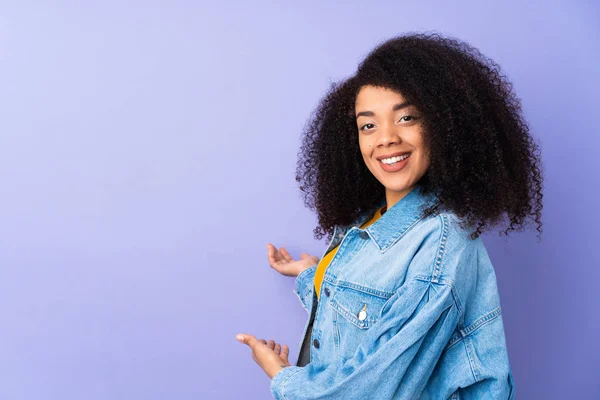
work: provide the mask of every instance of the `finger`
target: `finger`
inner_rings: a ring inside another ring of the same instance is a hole
[[[295,261],[294,260],[289,253],[285,248],[281,247],[280,250],[281,253],[286,261],[291,262]]]
[[[273,340],[269,340],[267,343],[267,347],[271,348],[269,349],[274,349],[275,343],[275,341]]]
[[[268,256],[269,262],[272,267],[275,267],[283,261],[286,261],[274,245],[270,244],[268,244]]]
[[[274,348],[274,352],[279,355],[280,355],[281,351],[281,345],[278,343],[276,343]]]
[[[276,247],[271,244],[267,244],[268,253],[268,257],[269,263],[270,263],[272,267],[277,261],[275,257]]]
[[[289,363],[288,357],[289,355],[289,348],[287,345],[283,345],[281,348],[281,352],[280,356],[287,362]]]
[[[258,340],[261,344],[262,343],[266,345],[267,343],[268,342],[264,339],[260,339]]]

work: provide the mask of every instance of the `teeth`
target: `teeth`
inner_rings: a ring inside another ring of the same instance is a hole
[[[382,162],[386,164],[393,164],[397,162],[401,161],[409,157],[410,155],[410,153],[399,156],[380,160]]]

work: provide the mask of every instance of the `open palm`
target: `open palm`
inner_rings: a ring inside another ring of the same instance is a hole
[[[286,249],[282,247],[278,250],[275,246],[269,243],[267,246],[268,250],[268,257],[270,266],[278,272],[286,276],[296,276],[308,267],[318,264],[320,258],[304,253],[301,254],[301,259],[297,260],[294,260]]]

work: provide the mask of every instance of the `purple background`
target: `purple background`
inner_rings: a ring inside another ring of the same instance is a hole
[[[0,399],[270,399],[269,378],[253,363],[248,349],[233,339],[241,331],[289,344],[294,362],[306,315],[293,291],[293,279],[281,276],[267,266],[266,243],[287,246],[296,258],[303,251],[320,256],[327,243],[313,240],[314,215],[304,207],[293,175],[303,124],[330,83],[351,74],[362,57],[381,40],[409,30],[433,30],[465,39],[501,65],[519,93],[533,134],[541,143],[545,166],[545,234],[541,244],[530,231],[506,240],[491,232],[484,239],[497,271],[511,363],[520,399],[600,398],[600,324],[597,190],[598,186],[600,71],[600,12],[595,2],[460,1],[456,2],[260,2],[112,1],[4,1],[0,3],[0,306]]]

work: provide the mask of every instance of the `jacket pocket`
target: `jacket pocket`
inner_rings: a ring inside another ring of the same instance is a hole
[[[335,354],[343,359],[348,359],[354,356],[356,349],[363,341],[364,336],[375,323],[379,320],[383,307],[392,294],[353,284],[346,285],[338,282],[332,294],[328,303],[331,309],[333,338],[334,342]]]
[[[352,285],[353,287],[338,286],[330,300],[329,305],[341,316],[347,321],[353,325],[361,329],[367,329],[375,323],[379,319],[383,306],[392,294],[374,289],[356,285]]]

